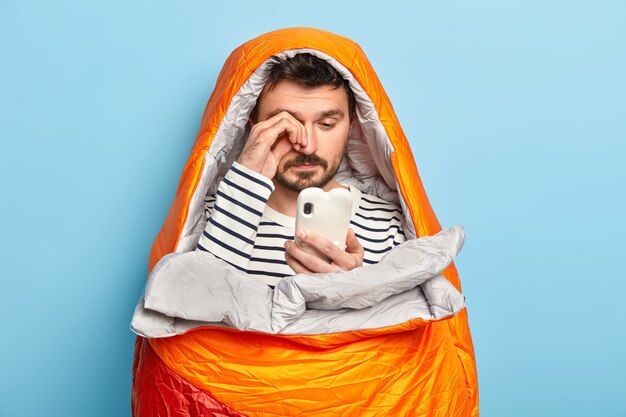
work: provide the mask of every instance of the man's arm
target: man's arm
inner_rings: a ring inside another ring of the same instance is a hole
[[[274,188],[272,182],[267,178],[255,173],[235,162],[219,184],[214,203],[207,224],[198,244],[198,250],[206,251],[245,271],[253,249],[258,227],[269,196]]]
[[[287,112],[282,112],[269,119],[254,125],[239,158],[229,170],[219,185],[214,203],[204,232],[199,241],[198,250],[207,251],[222,259],[241,270],[246,270],[252,253],[259,224],[269,197],[274,189],[271,179],[275,174],[278,163],[283,156],[293,148],[301,149],[307,146],[306,129]]]

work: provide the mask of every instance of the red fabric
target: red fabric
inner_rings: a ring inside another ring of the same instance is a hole
[[[138,417],[246,417],[241,414],[220,403],[204,392],[198,389],[179,376],[173,373],[154,352],[147,340],[141,337],[136,337],[133,366],[132,406],[132,416]]]

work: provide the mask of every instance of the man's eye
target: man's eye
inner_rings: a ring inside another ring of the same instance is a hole
[[[324,123],[320,123],[321,126],[325,129],[330,129],[334,127],[335,125],[336,124]]]

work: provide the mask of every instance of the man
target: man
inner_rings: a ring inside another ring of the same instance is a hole
[[[138,334],[133,369],[132,407],[135,417],[176,414],[183,416],[322,416],[397,417],[409,415],[470,417],[478,414],[477,378],[472,343],[456,268],[445,268],[462,245],[462,231],[454,227],[437,236],[440,226],[423,189],[406,136],[372,67],[359,45],[346,38],[314,28],[286,28],[264,34],[234,49],[224,65],[203,116],[198,135],[164,225],[152,246],[149,281],[137,306],[131,327]],[[346,182],[376,195],[402,203],[404,218],[396,206],[350,188],[355,201],[351,225],[356,239],[325,265],[303,255],[292,241],[295,194],[304,186],[340,187]],[[340,75],[304,54],[267,67],[271,56],[291,56],[308,51],[332,64],[350,82],[359,105],[354,118],[351,95]],[[333,176],[337,159],[341,160],[347,135],[349,142],[337,175]],[[400,225],[410,240],[388,252],[403,236]],[[307,274],[318,270],[349,269],[353,271]],[[355,268],[361,246],[363,268]],[[387,253],[389,262],[377,262]],[[193,250],[210,250],[215,256]],[[272,292],[264,283],[277,286]],[[296,277],[280,278],[301,271]]]
[[[329,63],[310,54],[302,53],[286,59],[273,58],[268,80],[249,119],[250,132],[242,152],[218,187],[216,195],[207,197],[205,201],[208,222],[197,248],[209,252],[274,287],[280,278],[298,273],[328,272],[353,269],[365,263],[376,263],[385,253],[406,240],[402,230],[402,213],[399,207],[374,196],[361,194],[356,188],[340,184],[334,178],[343,159],[352,120],[355,116],[355,98],[347,83]],[[329,258],[327,262],[305,251],[293,241],[297,196],[306,187],[320,187],[326,191],[340,187],[349,188],[354,199],[352,220],[344,251],[319,235],[296,231],[302,242],[314,247]]]

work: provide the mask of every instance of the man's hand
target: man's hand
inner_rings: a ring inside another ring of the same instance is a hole
[[[258,123],[253,126],[239,158],[236,162],[271,179],[275,175],[279,162],[292,148],[303,153],[307,153],[308,140],[306,128],[288,112],[283,111],[268,119]]]
[[[298,236],[302,242],[314,248],[319,252],[329,258],[331,262],[326,262],[317,256],[305,251],[297,244],[293,241],[286,241],[285,246],[286,250],[285,257],[289,266],[297,273],[302,273],[306,274],[322,272],[348,271],[363,265],[364,249],[358,241],[353,230],[349,229],[346,241],[346,251],[342,250],[327,239],[313,233],[303,233],[303,231],[298,231]]]

